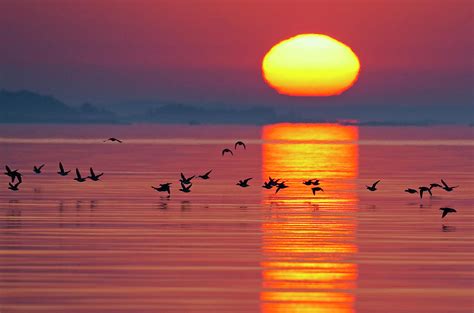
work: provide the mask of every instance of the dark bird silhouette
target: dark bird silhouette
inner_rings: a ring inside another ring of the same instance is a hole
[[[424,186],[422,186],[418,188],[420,192],[420,198],[423,198],[423,194],[424,192],[428,192],[430,195],[431,197],[432,195],[431,188]]]
[[[89,178],[94,181],[99,181],[101,176],[105,173],[101,173],[97,175],[95,174],[92,167],[90,169],[90,175],[86,178]]]
[[[442,187],[445,191],[450,192],[454,190],[454,188],[460,187],[458,186],[451,186],[453,187],[448,186],[448,185],[445,181],[441,179],[441,181],[443,185],[443,187]]]
[[[181,189],[178,189],[181,191],[185,193],[187,193],[191,192],[190,188],[192,187],[192,183],[191,183],[188,185],[187,186],[181,182]]]
[[[249,181],[253,178],[247,178],[243,180],[239,180],[239,181],[236,185],[240,186],[241,187],[249,187],[248,182]]]
[[[82,177],[78,168],[76,168],[76,177],[73,179],[76,180],[78,182],[85,182],[86,180],[86,178],[82,178]]]
[[[308,186],[312,185],[313,181],[313,180],[310,179],[310,180],[303,181],[303,184]]]
[[[437,183],[431,183],[430,185],[430,189],[435,188],[442,188],[444,187]]]
[[[235,151],[236,150],[238,146],[243,146],[243,147],[246,151],[246,146],[244,142],[240,141],[237,141],[234,146]]]
[[[181,177],[180,181],[181,183],[186,185],[191,184],[191,180],[196,176],[194,175],[190,177],[186,178],[183,173],[181,173]]]
[[[274,179],[270,177],[269,176],[269,180],[268,184],[272,186],[277,186],[279,182],[280,179]]]
[[[445,208],[441,208],[439,209],[443,211],[442,216],[443,219],[448,213],[453,213],[458,212],[455,209],[447,207],[443,207]]]
[[[65,171],[62,163],[60,161],[59,164],[59,171],[57,173],[62,176],[67,176],[69,174],[70,170],[66,171]]]
[[[312,184],[317,186],[318,185],[320,184],[320,180],[316,179],[314,179],[312,183]]]
[[[223,157],[225,153],[230,153],[233,157],[233,152],[231,150],[227,148],[223,149],[221,154],[222,154]]]
[[[46,164],[43,164],[38,167],[36,166],[33,167],[33,172],[37,174],[40,174],[42,169],[45,165]]]
[[[17,191],[19,190],[18,186],[22,183],[21,182],[17,182],[17,183],[13,185],[13,184],[9,182],[9,187],[7,188],[13,191]]]
[[[416,189],[408,188],[404,190],[406,192],[411,194],[418,193],[418,191]]]
[[[324,191],[321,187],[314,187],[312,188],[311,188],[313,195],[315,195],[317,191],[321,191],[325,192]]]
[[[262,186],[262,188],[269,189],[270,189],[274,186],[272,185],[268,182],[264,182]]]
[[[376,185],[381,181],[379,180],[375,182],[375,184],[374,182],[372,186],[367,186],[366,184],[366,188],[370,191],[375,191],[377,190]]]
[[[167,183],[163,184],[160,184],[159,187],[150,186],[154,189],[159,192],[168,192],[166,193],[170,194],[170,185],[173,183]]]
[[[122,143],[122,141],[116,138],[112,137],[110,138],[109,138],[103,141],[105,142],[109,141],[114,142]]]
[[[19,170],[12,170],[8,167],[10,166],[5,166],[6,172],[4,174],[10,177],[12,183],[16,180],[14,179],[18,179],[19,182],[22,182],[22,175],[17,171]]]
[[[282,183],[279,183],[275,186],[277,187],[276,190],[275,194],[278,193],[279,190],[284,189],[290,187],[286,185],[285,186],[285,182],[280,182]]]
[[[213,171],[211,170],[206,173],[202,175],[197,176],[202,179],[206,180],[210,178],[209,174]]]

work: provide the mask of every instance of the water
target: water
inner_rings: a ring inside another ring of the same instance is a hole
[[[464,127],[400,128],[286,124],[261,127],[219,126],[174,126],[140,125],[136,126],[0,125],[0,164],[18,168],[24,173],[24,182],[17,193],[6,189],[8,178],[2,174],[0,194],[0,312],[335,312],[473,312],[474,221],[473,206],[474,176],[472,128]],[[79,183],[56,174],[58,161],[62,161],[67,169],[78,167],[86,174],[90,165],[105,174],[100,182]],[[432,198],[406,194],[403,189],[437,182],[441,178],[460,187],[451,193],[436,189]],[[190,194],[177,191],[179,173],[202,174],[212,169],[211,180],[195,180]],[[290,187],[276,194],[259,187],[268,176],[283,178]],[[236,150],[234,157],[219,155],[224,147],[232,148],[237,138],[247,142],[247,150]],[[300,183],[306,178],[319,178],[324,191],[313,196],[309,187]],[[155,192],[150,186],[169,181],[173,183],[171,197]],[[451,206],[458,211],[442,219],[439,207]],[[363,186],[382,179],[377,192],[368,192]],[[31,167],[46,162],[43,175],[32,174]],[[123,139],[124,144],[102,143],[110,135]],[[249,188],[240,188],[234,183],[252,176]]]

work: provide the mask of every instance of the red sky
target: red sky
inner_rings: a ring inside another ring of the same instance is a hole
[[[472,5],[470,1],[453,0],[425,1],[414,0],[358,1],[237,0],[111,1],[54,1],[44,0],[30,1],[2,0],[0,6],[0,88],[15,89],[25,88],[56,95],[60,98],[73,103],[88,101],[103,103],[139,99],[157,99],[198,103],[247,103],[254,104],[331,101],[356,104],[375,104],[390,96],[390,103],[411,101],[426,104],[454,99],[455,104],[465,104],[472,100],[472,40],[473,36]],[[263,82],[260,72],[260,62],[266,51],[279,41],[297,34],[310,32],[330,35],[353,48],[361,62],[361,78],[352,89],[337,99],[295,99],[279,96]]]

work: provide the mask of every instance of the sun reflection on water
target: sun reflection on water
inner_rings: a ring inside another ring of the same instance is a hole
[[[353,293],[355,289],[357,274],[357,266],[350,260],[357,251],[355,240],[356,222],[353,213],[357,206],[355,182],[358,172],[358,131],[357,127],[331,124],[278,124],[265,126],[263,130],[263,179],[271,177],[284,179],[290,187],[275,195],[273,190],[264,191],[263,203],[271,206],[271,213],[263,225],[263,283],[261,295],[262,312],[335,312],[339,313],[354,312],[355,297]],[[313,195],[310,187],[301,183],[307,179],[319,179],[324,192]]]

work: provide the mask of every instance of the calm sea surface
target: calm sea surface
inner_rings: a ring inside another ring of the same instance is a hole
[[[473,311],[474,285],[474,196],[473,127],[362,127],[316,124],[277,124],[263,127],[225,126],[171,126],[149,125],[118,126],[74,125],[0,125],[0,167],[7,165],[22,172],[24,182],[16,193],[7,189],[8,176],[0,176],[0,313],[33,312],[263,312],[370,313],[374,312],[452,313]],[[439,182],[442,177],[449,185],[460,185],[451,193],[434,188],[432,198],[404,193],[404,189]],[[180,171],[187,176],[204,173],[212,169],[211,180],[193,179],[192,193],[178,192]],[[90,166],[104,174],[101,181],[77,183],[72,175],[76,166],[86,175]],[[268,176],[283,179],[290,187],[275,193],[260,187]],[[324,190],[314,195],[301,181],[318,177]],[[172,181],[171,196],[154,191],[150,186]],[[56,174],[59,160],[73,172],[65,178]],[[458,212],[441,219],[441,207],[454,207]],[[237,180],[252,177],[249,189],[236,186]],[[364,187],[381,178],[377,192],[370,192]],[[104,143],[103,139],[113,136],[123,139],[124,143]],[[46,163],[42,174],[34,175],[32,166]],[[247,150],[232,147],[237,139],[247,143]],[[234,156],[220,156],[223,148],[234,149]]]

